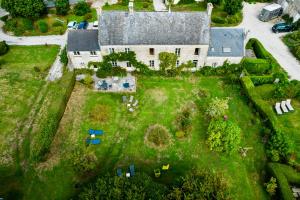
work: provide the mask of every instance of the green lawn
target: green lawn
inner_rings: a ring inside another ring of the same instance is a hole
[[[276,115],[279,122],[279,125],[281,128],[287,135],[295,144],[296,155],[298,163],[300,160],[300,135],[299,131],[300,127],[300,120],[299,122],[300,116],[300,101],[295,100],[297,99],[292,99],[292,105],[295,110],[295,111],[281,115],[280,116]],[[263,99],[267,101],[270,105],[270,106],[274,106],[276,102],[280,102],[273,99],[272,98],[273,93],[274,89],[274,85],[268,84],[267,84],[260,86],[256,87],[257,92],[261,95]],[[274,109],[274,113],[275,115],[275,111]]]
[[[2,178],[11,175],[17,168],[15,153],[16,153],[16,146],[23,141],[24,135],[20,135],[20,131],[22,128],[24,120],[27,118],[41,89],[46,84],[45,77],[49,68],[54,61],[59,50],[59,46],[11,46],[9,51],[5,56],[0,56],[0,60],[5,62],[0,67],[0,89],[1,93],[0,102],[0,111],[1,115],[0,120],[0,182],[6,182],[6,184],[0,184],[0,197],[2,191],[8,188],[10,184],[15,185],[15,181],[16,177],[4,178],[4,181]],[[35,72],[33,67],[39,67],[42,72]]]
[[[146,0],[148,1],[142,0],[138,0],[134,1],[134,10],[137,11],[154,11],[153,3],[152,0]],[[128,5],[123,5],[122,3],[119,3],[110,5],[107,4],[102,7],[102,10],[110,11],[111,10],[128,11]]]
[[[99,93],[87,88],[81,84],[77,84],[70,99],[58,131],[55,137],[47,160],[37,166],[39,176],[33,175],[26,180],[25,193],[25,199],[50,199],[43,194],[51,192],[51,199],[70,198],[76,191],[74,187],[75,183],[82,183],[95,175],[109,172],[114,173],[117,167],[127,168],[130,163],[135,163],[137,171],[143,171],[153,176],[153,169],[169,162],[171,170],[156,181],[169,183],[193,169],[210,168],[223,173],[228,181],[235,199],[268,199],[264,191],[261,178],[264,174],[264,168],[266,160],[263,144],[261,142],[260,131],[262,127],[260,122],[248,106],[243,96],[240,95],[240,87],[236,85],[227,85],[218,77],[196,77],[192,76],[182,78],[138,77],[138,90],[134,95],[140,102],[138,110],[133,113],[128,112],[125,105],[121,103],[122,94]],[[237,153],[230,156],[212,152],[208,148],[205,142],[208,120],[204,113],[204,108],[212,97],[230,97],[230,103],[229,118],[237,122],[243,131],[242,142],[241,146],[254,147],[249,152],[246,158],[243,158]],[[87,151],[91,152],[97,157],[99,166],[94,172],[79,177],[68,163],[68,157],[72,149],[81,146],[85,148],[85,139],[89,128],[102,129],[106,132],[101,138],[102,142],[100,145],[87,147]],[[145,131],[149,125],[158,124],[163,125],[169,129],[173,138],[173,144],[165,150],[158,151],[145,146],[144,141]],[[181,107],[191,103],[195,105],[192,130],[187,138],[179,140],[175,138],[174,120]],[[209,94],[207,98],[196,98],[199,88],[207,90]]]

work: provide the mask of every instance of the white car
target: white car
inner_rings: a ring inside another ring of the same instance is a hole
[[[73,21],[69,22],[67,26],[69,30],[70,29],[77,29],[78,23],[76,21]]]
[[[93,29],[98,29],[98,21],[94,21],[93,24]]]

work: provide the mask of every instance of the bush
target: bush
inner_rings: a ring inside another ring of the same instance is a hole
[[[206,113],[210,118],[218,118],[225,115],[227,110],[229,109],[228,100],[228,98],[224,99],[220,99],[216,97],[217,98],[212,99],[212,100],[209,104],[207,108]]]
[[[81,1],[77,3],[74,7],[74,14],[78,16],[83,16],[88,13],[91,12],[91,9],[89,4],[84,1]]]
[[[46,21],[42,20],[39,20],[41,21],[38,21],[38,26],[41,33],[45,33],[48,32],[48,25]]]
[[[83,80],[83,83],[86,85],[90,86],[94,81],[91,75],[87,74],[86,74]]]
[[[41,70],[39,67],[35,66],[34,67],[34,71],[38,73],[42,71]]]
[[[270,72],[271,68],[270,69],[270,65],[268,61],[264,59],[246,58],[244,58],[242,62],[243,67],[251,74],[260,75],[262,75]]]
[[[195,2],[194,0],[180,0],[178,4],[181,5],[187,4],[191,4]]]
[[[25,30],[33,30],[34,29],[33,22],[33,21],[29,19],[23,18],[22,20],[22,24]]]
[[[54,23],[53,21],[52,27],[61,27],[65,25],[63,23],[59,21],[55,21]]]
[[[65,46],[60,55],[60,62],[64,64],[64,66],[67,66],[68,62],[67,50]]]
[[[150,147],[159,149],[166,148],[171,142],[171,137],[169,132],[164,126],[156,124],[149,127],[148,128],[145,135],[145,144],[149,146]]]
[[[1,41],[0,44],[0,56],[5,54],[9,51],[9,47],[6,43],[5,41]]]
[[[56,0],[55,3],[56,10],[56,14],[61,15],[67,15],[70,8],[69,1],[70,0]]]
[[[275,79],[273,76],[251,76],[251,80],[255,86],[257,86],[265,84],[270,84],[274,83]]]
[[[176,127],[179,132],[181,131],[185,133],[186,133],[191,129],[192,121],[192,112],[191,108],[186,106],[186,107],[183,108],[177,116],[175,122]]]
[[[177,131],[175,134],[176,138],[180,138],[178,139],[183,138],[185,137],[185,132],[181,131]]]
[[[277,186],[276,179],[277,178],[271,177],[270,181],[267,183],[265,183],[266,189],[266,190],[270,195],[271,196],[275,195]]]
[[[215,16],[213,17],[212,18],[212,22],[219,24],[225,24],[226,23],[226,19],[221,17]]]
[[[145,8],[145,9],[149,7],[149,4],[145,2],[143,4],[143,8]]]
[[[82,173],[87,172],[88,172],[95,169],[97,164],[97,159],[96,155],[92,152],[88,152],[88,150],[80,147],[75,147],[72,151],[71,153],[70,160],[76,172]]]
[[[92,19],[93,16],[92,13],[88,13],[84,15],[84,20],[87,21],[91,19]]]

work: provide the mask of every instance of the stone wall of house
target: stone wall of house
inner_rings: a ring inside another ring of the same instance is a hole
[[[180,48],[180,55],[178,58],[179,64],[184,63],[188,61],[192,61],[196,60],[198,61],[197,68],[199,68],[203,66],[205,62],[207,55],[208,49],[208,45],[164,45],[166,46],[160,45],[129,45],[127,46],[103,46],[101,47],[102,51],[102,55],[107,55],[111,53],[111,49],[113,48],[115,52],[125,52],[125,48],[129,48],[130,51],[134,51],[136,54],[137,60],[142,62],[149,66],[150,66],[150,61],[154,61],[154,67],[150,68],[154,70],[159,70],[159,53],[164,52],[176,53],[175,52],[176,48]],[[127,65],[124,61],[123,63],[117,64],[123,67],[127,67]],[[150,48],[154,48],[154,55],[150,55]],[[199,47],[199,55],[195,55],[195,49]],[[127,69],[130,70],[132,69]]]
[[[207,57],[206,61],[205,62],[205,66],[209,66],[218,67],[223,65],[223,64],[226,60],[230,63],[233,64],[237,64],[241,62],[239,61],[241,61],[243,57]]]
[[[89,62],[99,62],[102,60],[102,56],[100,51],[96,51],[96,55],[92,55],[90,51],[79,51],[80,55],[75,55],[75,53],[73,52],[68,52],[69,63],[69,67],[72,68],[78,69],[82,68],[86,68],[87,67]]]

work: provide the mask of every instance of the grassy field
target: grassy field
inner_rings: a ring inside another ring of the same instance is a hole
[[[300,160],[300,136],[299,132],[300,126],[300,120],[299,122],[300,116],[300,102],[294,99],[292,99],[292,105],[295,110],[295,111],[281,115],[281,116],[276,115],[279,122],[280,122],[279,125],[282,129],[295,144],[296,155],[298,163]],[[260,86],[256,87],[256,88],[258,92],[262,97],[265,100],[271,105],[269,106],[274,106],[276,102],[280,102],[273,99],[272,99],[274,88],[275,90],[274,85],[273,85],[268,84]],[[275,111],[274,109],[274,113],[275,115]],[[284,100],[286,99],[281,99]]]
[[[25,199],[49,199],[43,194],[51,192],[51,198],[58,199],[70,198],[76,191],[74,185],[88,180],[95,175],[108,172],[115,173],[116,168],[121,167],[125,170],[129,164],[134,163],[137,170],[145,172],[153,176],[153,169],[158,168],[163,164],[170,163],[171,170],[156,181],[170,183],[178,177],[185,174],[192,169],[210,168],[223,173],[228,181],[235,199],[266,199],[267,197],[262,186],[262,180],[266,158],[260,135],[261,124],[246,103],[244,98],[240,93],[240,88],[236,85],[227,85],[220,78],[212,77],[196,77],[192,76],[183,78],[139,77],[137,93],[133,95],[140,101],[139,108],[133,113],[129,113],[121,100],[123,94],[97,93],[78,83],[75,87],[70,99],[56,135],[52,144],[51,149],[46,161],[39,164],[36,168],[38,176],[29,176],[25,191]],[[237,153],[230,156],[212,152],[208,148],[205,142],[208,120],[204,114],[205,107],[212,97],[230,97],[230,103],[229,118],[237,122],[243,131],[242,142],[241,146],[254,147],[249,152],[246,158],[243,158]],[[73,148],[86,147],[85,142],[89,128],[102,129],[106,132],[101,138],[102,142],[100,145],[87,147],[87,151],[91,153],[97,157],[98,167],[94,172],[81,176],[75,173],[68,161],[68,157]],[[147,147],[144,143],[144,137],[147,127],[157,123],[166,126],[172,135],[173,143],[167,149],[159,151]],[[187,105],[194,106],[193,128],[187,138],[178,140],[175,136],[174,120],[179,109]],[[208,98],[199,98],[197,94],[200,88],[208,91]]]
[[[134,10],[137,11],[154,11],[153,2],[151,0],[147,1],[143,0],[137,0],[135,1],[134,2]],[[128,11],[128,5],[124,5],[120,3],[115,4],[109,5],[107,4],[102,7],[102,10],[107,10],[105,11],[113,10]]]

